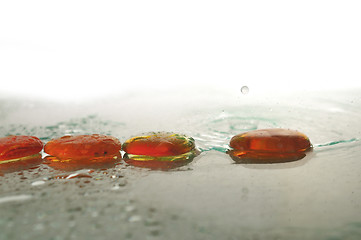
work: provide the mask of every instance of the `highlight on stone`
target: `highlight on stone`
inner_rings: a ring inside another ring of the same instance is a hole
[[[51,140],[46,144],[44,148],[44,152],[56,158],[56,159],[64,161],[69,160],[76,160],[78,161],[83,160],[96,159],[101,161],[103,157],[107,158],[109,157],[118,155],[121,148],[121,144],[119,140],[115,137],[97,134],[90,135],[86,135],[64,136],[60,138]]]
[[[21,160],[22,158],[26,158],[33,155],[39,154],[43,147],[42,141],[38,138],[34,136],[9,136],[0,138],[0,163],[10,162],[15,161]]]
[[[301,159],[305,157],[307,152],[311,150],[312,146],[308,137],[304,134],[294,130],[286,129],[262,129],[239,134],[233,137],[230,142],[230,147],[233,148],[227,152],[232,158],[232,159],[238,163],[277,163],[293,161]]]
[[[191,162],[198,153],[198,152],[195,148],[195,143],[193,138],[181,134],[166,132],[155,132],[131,138],[125,141],[123,145],[123,149],[126,153],[123,159],[127,163],[134,166],[162,170],[167,170],[185,165]]]

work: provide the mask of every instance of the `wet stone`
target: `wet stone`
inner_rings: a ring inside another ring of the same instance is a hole
[[[7,160],[16,159],[32,155],[39,153],[42,149],[43,148],[43,144],[39,138],[32,136],[8,136],[6,137],[0,138],[0,162],[3,162]]]
[[[64,136],[60,138],[49,141],[44,147],[44,151],[50,155],[62,160],[71,159],[73,160],[90,159],[88,158],[107,156],[118,154],[121,149],[121,144],[119,140],[115,137],[97,134],[91,135]]]
[[[233,148],[227,152],[237,163],[276,163],[293,161],[301,159],[306,156],[306,152],[310,151],[312,148],[309,138],[304,134],[294,130],[284,129],[262,129],[239,134],[233,137],[230,142],[230,147]]]
[[[194,139],[180,134],[164,132],[157,132],[131,138],[126,141],[123,145],[123,149],[126,153],[130,154],[139,155],[143,155],[156,157],[169,156],[175,156],[183,154],[189,152],[195,148]]]

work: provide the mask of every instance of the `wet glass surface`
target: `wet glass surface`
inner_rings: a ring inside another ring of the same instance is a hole
[[[0,239],[111,239],[348,239],[357,239],[361,234],[361,172],[360,168],[361,148],[360,108],[361,104],[360,91],[291,94],[290,96],[254,95],[252,90],[247,93],[210,90],[197,91],[187,90],[187,97],[179,93],[162,92],[157,95],[145,93],[131,97],[111,97],[97,101],[69,105],[31,100],[0,99],[0,136],[13,135],[35,135],[45,142],[67,134],[107,134],[119,138],[121,142],[141,132],[160,131],[180,132],[194,138],[200,154],[179,167],[156,170],[131,165],[122,160],[93,165],[91,169],[85,165],[59,168],[37,161],[18,167],[0,168]],[[235,135],[247,131],[266,128],[288,128],[298,130],[307,134],[315,149],[303,159],[293,162],[273,164],[235,164],[227,154],[229,140]]]

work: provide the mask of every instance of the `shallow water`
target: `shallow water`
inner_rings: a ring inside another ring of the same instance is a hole
[[[97,239],[101,238],[134,239],[335,239],[358,239],[361,235],[361,141],[361,111],[361,91],[317,93],[298,93],[280,96],[276,94],[254,95],[251,88],[247,94],[208,89],[193,89],[186,92],[135,93],[118,97],[113,96],[91,102],[69,104],[19,99],[0,99],[0,136],[15,134],[36,135],[44,141],[67,134],[89,134],[93,133],[110,134],[124,142],[127,138],[149,131],[169,131],[180,132],[194,137],[201,154],[188,165],[169,171],[154,171],[130,166],[121,161],[110,166],[97,166],[95,170],[86,169],[64,172],[43,164],[28,165],[29,169],[14,172],[2,170],[0,185],[0,239]],[[276,127],[297,129],[310,137],[314,150],[305,158],[299,161],[279,164],[235,164],[226,153],[230,137],[241,132],[257,129]]]

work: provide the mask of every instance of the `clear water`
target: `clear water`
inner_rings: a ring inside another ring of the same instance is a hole
[[[195,138],[197,146],[202,152],[191,164],[169,171],[155,171],[129,166],[122,162],[110,167],[67,172],[56,170],[42,164],[26,170],[2,173],[0,177],[0,239],[217,239],[358,239],[361,235],[361,132],[360,91],[350,91],[343,93],[308,93],[279,96],[270,94],[255,96],[251,90],[246,95],[241,92],[201,91],[195,89],[184,92],[135,93],[128,96],[111,97],[86,103],[63,104],[21,99],[0,99],[0,136],[12,134],[36,135],[44,141],[67,134],[89,134],[93,133],[110,134],[117,137],[122,141],[138,134],[151,131],[171,131],[184,133]],[[235,164],[226,153],[231,136],[245,131],[278,127],[295,129],[309,135],[315,150],[301,161],[279,164]]]

